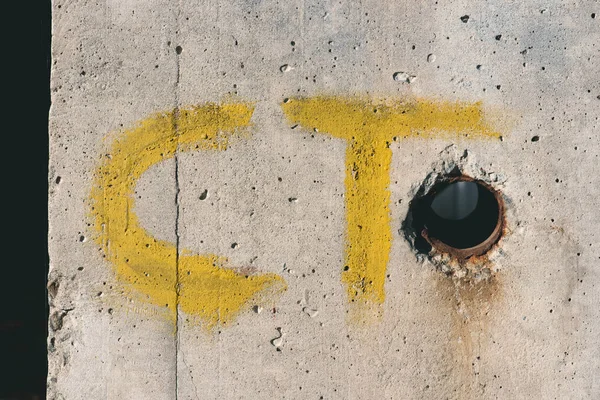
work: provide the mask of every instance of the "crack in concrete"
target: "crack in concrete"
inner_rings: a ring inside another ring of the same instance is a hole
[[[198,400],[200,399],[198,395],[198,389],[194,381],[193,375],[191,370],[187,364],[185,360],[185,357],[183,351],[181,351],[181,358],[182,362],[186,369],[189,373],[190,377],[190,381],[194,389],[195,398]]]
[[[175,180],[176,194],[175,198],[176,212],[175,226],[176,240],[175,267],[175,273],[176,277],[175,284],[175,339],[175,400],[178,398],[178,375],[179,335],[179,301],[180,293],[179,270],[179,257],[180,245],[179,222],[180,215],[179,198],[180,194],[179,175],[179,163],[177,155],[175,153]],[[178,115],[176,111],[176,119]]]
[[[180,220],[180,193],[179,170],[179,159],[178,155],[179,145],[179,129],[178,122],[180,115],[180,100],[179,95],[180,71],[180,47],[178,43],[179,24],[179,20],[181,12],[181,1],[178,0],[175,18],[175,60],[176,76],[174,88],[174,97],[175,105],[173,129],[178,142],[174,156],[175,168],[175,205],[176,209],[175,224],[176,245],[175,260],[175,348],[175,400],[178,400],[179,382],[178,374],[179,370],[178,360],[179,356],[179,308],[180,286],[179,268],[180,238],[179,228]]]

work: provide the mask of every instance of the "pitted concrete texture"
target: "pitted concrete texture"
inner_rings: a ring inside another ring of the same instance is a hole
[[[52,106],[50,120],[50,312],[48,398],[61,399],[600,399],[600,211],[600,4],[596,1],[290,1],[53,1]],[[506,205],[506,227],[501,241],[486,256],[461,264],[441,253],[419,254],[403,226],[413,196],[455,168],[500,190]]]

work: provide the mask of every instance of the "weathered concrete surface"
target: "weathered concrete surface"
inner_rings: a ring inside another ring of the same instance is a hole
[[[231,398],[350,399],[600,399],[600,252],[599,229],[600,7],[597,1],[476,2],[185,1],[56,1],[53,6],[53,58],[50,173],[50,276],[49,399],[227,399]],[[432,171],[446,168],[455,162],[502,190],[508,205],[508,232],[487,264],[493,276],[476,284],[444,275],[436,261],[417,257],[400,229],[415,191]],[[386,120],[395,100],[411,103],[410,120]],[[485,112],[485,121],[454,110],[444,117],[443,106],[457,102]],[[302,103],[318,96],[336,96],[303,114]],[[226,125],[231,116],[241,128],[246,110],[252,125],[243,132]],[[438,104],[436,118],[415,118],[431,104]],[[210,102],[238,107],[190,109]],[[328,106],[353,101],[352,112]],[[375,163],[356,149],[367,145]],[[478,125],[466,136],[464,123]]]

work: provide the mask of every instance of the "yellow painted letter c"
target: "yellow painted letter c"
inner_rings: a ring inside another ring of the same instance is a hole
[[[93,215],[97,234],[97,240],[120,280],[134,293],[142,294],[145,299],[158,306],[166,306],[174,317],[178,309],[199,317],[209,328],[219,323],[227,323],[252,299],[267,288],[280,289],[286,286],[282,278],[274,274],[242,275],[227,267],[227,258],[212,254],[196,255],[186,249],[179,252],[174,244],[153,238],[141,227],[133,209],[135,185],[142,174],[151,166],[172,157],[179,151],[212,150],[220,151],[227,149],[231,139],[237,135],[240,129],[249,126],[254,107],[246,104],[210,104],[158,114],[144,120],[115,140],[96,172],[91,194]]]

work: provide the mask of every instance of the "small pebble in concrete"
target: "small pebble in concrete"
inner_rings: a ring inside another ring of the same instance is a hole
[[[397,72],[393,74],[393,79],[398,82],[411,83],[415,81],[417,77],[408,73],[404,72]]]
[[[427,56],[427,62],[431,62],[430,63],[435,61],[436,60],[436,56],[432,53]]]
[[[281,327],[277,327],[276,329],[278,332],[279,336],[271,340],[271,344],[277,348],[279,350],[283,343],[283,332]]]
[[[303,310],[303,312],[307,314],[310,318],[314,318],[318,315],[319,311],[316,309],[315,309],[308,307],[304,307]]]
[[[284,72],[288,72],[292,70],[293,69],[290,65],[286,64],[285,64],[280,67],[280,71],[286,73]]]

